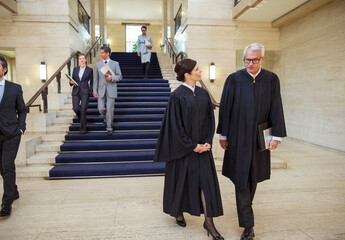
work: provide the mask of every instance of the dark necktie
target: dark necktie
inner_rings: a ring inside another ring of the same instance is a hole
[[[105,61],[105,65],[106,64],[109,62]]]

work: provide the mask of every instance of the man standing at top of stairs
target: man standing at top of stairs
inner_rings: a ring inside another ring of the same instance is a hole
[[[106,46],[102,46],[100,52],[102,60],[96,63],[94,71],[93,96],[98,99],[98,109],[100,114],[103,118],[103,125],[106,129],[109,136],[113,134],[113,126],[112,126],[114,115],[114,107],[115,99],[117,96],[117,85],[116,83],[122,79],[122,75],[119,63],[110,59],[109,56],[111,52],[110,48]]]

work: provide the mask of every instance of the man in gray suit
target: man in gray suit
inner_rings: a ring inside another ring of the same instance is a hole
[[[103,122],[103,126],[106,126],[106,129],[109,136],[113,134],[113,129],[112,125],[114,116],[114,109],[115,99],[117,96],[117,85],[116,83],[122,79],[121,69],[118,62],[114,61],[109,58],[111,52],[110,48],[106,46],[102,46],[100,52],[101,57],[103,60],[97,63],[96,63],[94,72],[93,85],[93,96],[98,99],[98,109],[100,113],[104,120]],[[104,75],[101,71],[101,69],[106,63],[110,67],[114,74],[114,75],[108,73]]]

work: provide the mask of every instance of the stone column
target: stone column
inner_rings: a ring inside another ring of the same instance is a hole
[[[174,16],[175,18],[174,7],[174,0],[169,0],[169,17],[170,33],[171,31],[170,38],[170,42],[173,47],[174,45],[175,28]]]
[[[92,45],[95,41],[95,27],[96,21],[95,21],[96,16],[95,11],[95,0],[91,0],[90,3],[91,16],[90,23],[91,27],[90,25],[91,42]]]
[[[167,1],[169,0],[163,0],[162,8],[163,12],[163,16],[162,33],[162,42],[163,40],[162,44],[165,44],[165,39],[167,36],[167,28],[168,16],[167,11],[168,13],[168,5]]]
[[[105,27],[106,9],[106,0],[99,0],[99,22],[100,36],[102,37],[103,41],[103,43],[107,43],[107,39],[105,39],[106,34],[105,33]]]

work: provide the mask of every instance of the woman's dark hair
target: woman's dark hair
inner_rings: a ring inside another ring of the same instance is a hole
[[[147,29],[147,27],[146,26],[142,26],[141,29],[144,28],[146,31]]]
[[[5,58],[1,56],[0,57],[0,64],[1,64],[3,69],[6,68],[7,69],[5,73],[3,74],[6,75],[8,71],[8,69],[7,62]]]
[[[196,66],[197,62],[191,59],[184,59],[178,62],[177,61],[174,71],[175,71],[177,75],[176,80],[184,82],[185,80],[185,73],[189,73],[190,74],[194,68]]]

